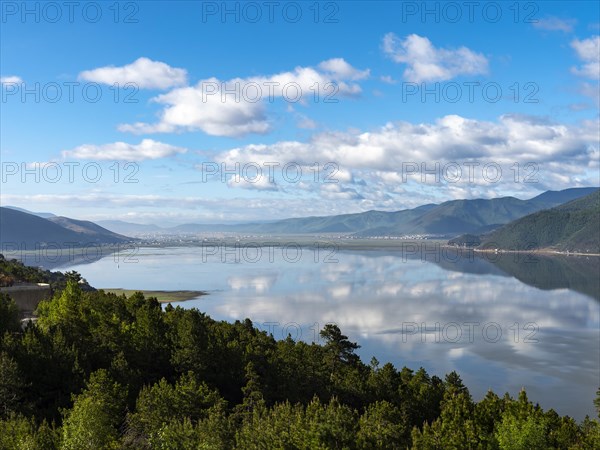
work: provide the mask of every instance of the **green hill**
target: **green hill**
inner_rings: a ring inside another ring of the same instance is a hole
[[[600,253],[600,189],[584,197],[553,208],[531,214],[514,221],[491,233],[483,239],[482,248],[496,248],[510,250],[522,250],[548,248],[564,251],[587,253]]]
[[[63,217],[55,217],[45,218],[10,208],[0,207],[0,243],[3,249],[12,248],[19,248],[29,250],[40,248],[50,245],[61,248],[68,248],[73,245],[112,244],[131,241],[131,238],[119,235],[90,222],[84,221],[78,221]]]
[[[102,227],[92,222],[88,221],[77,220],[61,216],[57,217],[56,216],[46,219],[52,222],[59,225],[64,228],[86,236],[90,239],[95,239],[100,242],[121,242],[124,240],[129,239],[127,237],[113,232]]]

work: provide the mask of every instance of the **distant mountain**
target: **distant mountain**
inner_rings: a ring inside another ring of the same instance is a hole
[[[113,232],[124,235],[131,236],[140,234],[153,233],[159,232],[164,229],[156,225],[152,224],[147,225],[145,224],[140,224],[132,223],[124,221],[116,220],[101,220],[96,222],[99,225]]]
[[[126,239],[124,235],[165,234],[192,234],[210,232],[252,233],[259,234],[326,234],[331,233],[349,235],[359,237],[425,235],[433,235],[452,238],[464,234],[482,235],[522,217],[588,195],[599,188],[574,188],[561,191],[548,191],[529,200],[522,200],[512,197],[505,197],[492,199],[454,200],[438,204],[428,204],[416,208],[390,212],[372,210],[367,212],[329,216],[318,216],[239,224],[185,224],[173,227],[161,227],[154,225],[145,225],[113,220],[95,223],[75,220],[51,215],[47,221],[78,234],[80,239],[110,242]]]
[[[21,246],[23,243],[29,249],[51,245],[66,248],[73,245],[112,244],[131,241],[131,238],[116,234],[91,222],[79,221],[63,217],[51,217],[47,219],[11,208],[0,207],[0,243],[4,249],[11,245]]]
[[[109,240],[113,239],[117,242],[128,239],[127,237],[109,230],[93,222],[78,220],[60,216],[46,219],[52,222],[72,231],[83,234],[91,238],[95,238],[99,240]]]
[[[524,250],[540,248],[552,248],[557,250],[587,253],[600,253],[600,190],[596,189],[593,193],[556,207],[531,214],[514,221],[487,235],[482,242],[482,247],[495,248],[510,250]]]
[[[590,187],[588,188],[572,188],[559,191],[547,191],[531,199],[537,203],[544,204],[549,208],[580,198],[597,191],[599,187]]]
[[[362,213],[348,214],[332,216],[297,218],[287,219],[252,227],[253,231],[273,233],[300,234],[325,233],[340,233],[344,234],[365,233],[378,229],[385,230],[398,227],[434,207],[436,205],[426,205],[416,208],[393,212],[376,211],[374,210]]]
[[[409,234],[434,234],[439,235],[478,234],[486,232],[524,216],[543,209],[549,208],[586,195],[592,192],[598,188],[575,188],[562,191],[548,191],[529,200],[521,200],[514,197],[506,197],[490,199],[457,200],[445,202],[407,224],[407,229],[402,231]]]
[[[317,217],[292,218],[266,223],[254,223],[230,225],[185,224],[169,230],[176,233],[197,233],[210,231],[241,232],[268,234],[308,234],[333,233],[348,234],[364,237],[374,236],[433,235],[453,237],[465,233],[482,234],[524,216],[589,194],[598,188],[575,188],[562,191],[548,191],[529,200],[522,200],[512,197],[507,197],[492,199],[454,200],[437,205],[433,204],[424,205],[419,207],[395,212],[369,211],[362,213]]]
[[[38,216],[38,217],[47,218],[56,217],[55,214],[44,212],[33,212],[22,208],[11,206],[6,206],[6,209],[7,208],[22,212]]]
[[[531,200],[522,200],[512,197],[502,197],[504,198],[488,199],[458,200],[445,202],[409,222],[404,232],[425,234],[446,235],[455,235],[461,233],[475,233],[484,227],[494,226],[503,224],[542,208],[542,206]]]

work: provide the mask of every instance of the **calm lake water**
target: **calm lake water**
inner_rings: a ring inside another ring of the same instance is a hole
[[[381,363],[391,362],[398,367],[407,366],[415,370],[422,366],[432,375],[443,376],[454,369],[459,373],[477,401],[490,389],[502,396],[506,391],[515,397],[523,386],[533,402],[579,419],[595,413],[592,401],[600,383],[600,308],[598,280],[598,258],[548,258],[507,255],[484,258],[471,255],[460,257],[440,251],[416,255],[387,250],[343,250],[331,252],[306,248],[298,256],[294,250],[277,248],[220,250],[185,247],[181,248],[142,248],[136,256],[125,259],[112,255],[87,263],[62,266],[60,270],[78,270],[94,287],[157,290],[205,290],[210,294],[181,304],[184,308],[197,308],[214,318],[231,321],[249,318],[260,328],[272,332],[277,339],[288,335],[311,342],[318,339],[318,332],[326,323],[335,322],[348,337],[362,346],[358,352],[367,364],[374,355]]]

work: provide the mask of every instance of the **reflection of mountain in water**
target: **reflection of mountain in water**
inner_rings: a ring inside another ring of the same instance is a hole
[[[398,251],[350,251],[353,253],[372,256],[395,255],[402,258],[414,260],[419,259],[424,262],[434,263],[446,270],[477,275],[492,275],[513,277],[526,284],[543,290],[564,289],[570,289],[600,300],[600,257],[584,256],[544,255],[525,253],[476,253],[469,249],[439,247],[433,244],[421,244],[418,249],[408,246]]]
[[[566,256],[558,255],[554,256],[503,254],[494,264],[510,275],[522,282],[540,289],[547,290],[568,288],[587,295],[600,301],[600,257]],[[521,256],[520,260],[513,256]]]
[[[116,263],[118,258],[122,261],[127,257],[131,258],[133,251],[130,249],[128,250],[111,247],[95,247],[88,249],[79,249],[49,250],[46,252],[33,252],[18,254],[6,254],[7,259],[16,258],[28,266],[39,267],[45,270],[59,270],[63,267],[88,264],[96,262],[105,257],[114,255]]]
[[[571,289],[600,301],[600,258],[589,256],[544,255],[519,253],[476,253],[469,249],[442,247],[432,243],[424,243],[419,245],[411,244],[394,248],[378,248],[350,249],[342,247],[339,249],[345,253],[369,257],[392,256],[406,260],[418,260],[435,264],[449,271],[478,275],[490,275],[513,277],[526,284],[544,290]],[[25,254],[20,259],[27,265],[41,267],[48,270],[56,270],[66,266],[89,264],[112,255],[116,262],[130,260],[136,256],[133,249],[105,247],[99,247],[86,253],[78,252],[74,254],[55,255]]]
[[[457,253],[460,257],[453,261],[451,257],[441,258],[439,262],[432,259],[427,260],[431,262],[435,262],[445,269],[466,273],[479,274],[490,274],[504,276],[511,276],[526,284],[543,290],[564,289],[571,289],[589,296],[600,301],[600,258],[584,256],[545,255],[526,253],[504,253],[500,254],[476,253],[467,250],[460,253],[460,249]]]

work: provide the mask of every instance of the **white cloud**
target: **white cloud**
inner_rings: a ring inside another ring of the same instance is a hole
[[[574,74],[587,78],[596,80],[600,79],[600,34],[583,40],[576,39],[571,42],[571,46],[576,52],[578,56],[584,63],[580,68],[574,67],[571,69]]]
[[[592,99],[594,104],[596,108],[600,108],[600,90],[598,84],[591,83],[585,82],[581,82],[578,88],[579,93],[583,95]]]
[[[445,81],[461,75],[474,75],[487,73],[489,63],[483,54],[474,52],[466,47],[455,49],[435,48],[428,38],[413,34],[407,36],[403,39],[398,38],[394,33],[387,33],[383,39],[383,52],[394,61],[408,66],[403,72],[404,80],[412,82],[437,81]]]
[[[234,188],[241,188],[250,190],[269,191],[275,191],[279,190],[277,184],[270,178],[262,174],[254,173],[245,177],[239,176],[240,177],[231,176],[227,181],[227,186]]]
[[[117,142],[101,145],[86,144],[79,146],[72,150],[67,150],[62,152],[63,158],[72,158],[90,160],[112,160],[133,161],[152,160],[172,156],[178,154],[185,153],[188,149],[178,147],[148,139],[143,139],[141,143],[136,145],[123,142]]]
[[[556,17],[549,17],[540,19],[533,23],[534,28],[547,31],[561,31],[567,33],[572,32],[574,27],[576,23],[576,19],[563,19]]]
[[[357,200],[362,199],[362,197],[355,188],[344,187],[339,184],[328,183],[326,184],[320,184],[320,193],[321,197],[327,200],[332,200],[336,201],[341,200]]]
[[[179,88],[157,97],[153,101],[160,104],[166,105],[161,113],[161,120],[157,123],[151,124],[147,123],[121,124],[118,129],[124,132],[131,132],[135,134],[158,133],[170,133],[178,131],[193,131],[200,130],[210,135],[219,136],[238,136],[252,133],[263,134],[269,131],[270,125],[266,117],[263,104],[243,101],[237,101],[233,98],[221,102],[221,96],[207,94],[214,84],[220,84],[216,78],[200,81],[195,87]]]
[[[183,69],[170,67],[168,64],[142,57],[132,63],[121,67],[109,66],[101,67],[96,69],[84,71],[79,74],[79,79],[110,85],[117,83],[122,86],[127,83],[134,83],[138,88],[145,89],[166,89],[187,84],[187,71]]]
[[[154,124],[146,123],[122,124],[117,128],[121,131],[136,133],[147,133],[187,131],[202,131],[207,134],[217,136],[241,136],[253,133],[264,134],[270,131],[271,125],[266,115],[265,104],[281,99],[288,102],[306,104],[312,101],[324,102],[326,98],[337,100],[339,96],[355,96],[361,93],[361,87],[353,81],[368,76],[368,70],[360,71],[354,68],[342,59],[333,59],[321,63],[317,69],[310,67],[297,67],[293,70],[272,75],[246,78],[237,78],[225,81],[214,78],[199,81],[195,86],[178,88],[154,98],[154,102],[165,105],[160,114],[160,121]]]
[[[334,162],[339,169],[332,177],[337,183],[317,183],[307,179],[305,183],[279,185],[288,193],[298,190],[316,195],[323,201],[337,202],[336,209],[351,211],[359,205],[363,209],[401,209],[408,204],[415,206],[430,202],[436,198],[463,198],[504,196],[522,192],[523,199],[534,195],[539,190],[598,184],[598,158],[597,125],[592,121],[571,125],[550,122],[543,118],[518,115],[504,115],[493,121],[483,121],[449,114],[431,123],[416,124],[405,122],[389,123],[372,131],[327,132],[314,135],[308,142],[282,141],[268,145],[254,144],[230,149],[217,155],[214,160],[229,167],[251,163],[265,166],[276,161],[282,167],[290,162],[305,168],[304,173],[311,174],[316,161],[322,169],[327,162]],[[499,165],[502,171],[501,179],[491,182],[494,172],[484,174],[483,168],[486,164]],[[442,173],[442,167],[454,168],[453,163],[457,163],[463,173],[456,183],[450,182],[453,178],[452,172]],[[532,170],[525,169],[526,163],[533,163],[539,173],[523,184],[523,176]],[[439,174],[421,178],[423,164]],[[418,168],[416,176],[405,177],[410,164],[416,164]],[[521,168],[520,178],[515,182],[513,163],[518,163]],[[468,164],[475,164],[472,179],[469,174]]]
[[[33,209],[41,209],[50,204],[56,208],[60,206],[68,209],[77,208],[80,213],[86,209],[97,217],[105,219],[115,219],[115,208],[121,208],[123,216],[129,216],[127,220],[144,219],[140,222],[154,222],[157,217],[176,221],[177,223],[209,221],[219,223],[235,221],[261,220],[305,215],[323,215],[325,211],[344,213],[349,211],[358,212],[356,206],[344,211],[343,206],[334,201],[327,204],[312,200],[292,198],[286,199],[285,204],[263,197],[210,197],[194,195],[153,195],[111,194],[95,192],[79,192],[71,194],[2,194],[2,204],[28,205]],[[165,210],[165,204],[173,205],[173,209]],[[104,216],[100,215],[103,208],[107,208]]]
[[[317,122],[311,119],[310,118],[300,114],[297,119],[297,125],[299,128],[306,129],[316,129],[318,126]]]
[[[456,115],[448,115],[429,123],[414,124],[406,122],[389,123],[371,132],[332,132],[317,134],[308,142],[282,141],[269,145],[250,145],[229,150],[220,154],[219,160],[231,164],[235,163],[276,161],[282,164],[292,162],[309,165],[316,161],[326,162],[331,161],[338,163],[340,167],[384,170],[398,166],[404,161],[438,161],[471,158],[493,158],[497,160],[509,160],[516,157],[540,161],[548,161],[585,154],[589,146],[596,145],[593,123],[576,126],[553,123],[535,117],[515,115],[504,115],[494,122],[466,118]]]
[[[393,79],[394,78],[388,75],[385,75],[380,77],[381,81],[388,84],[392,84],[392,85],[397,83],[397,80]]]
[[[318,67],[325,72],[330,74],[333,79],[338,79],[359,80],[368,78],[370,74],[370,70],[368,69],[361,71],[353,67],[341,58],[334,58],[329,60],[321,62]]]
[[[0,77],[0,84],[16,83],[15,84],[23,83],[23,81],[20,77],[16,76],[7,76],[3,77]]]

